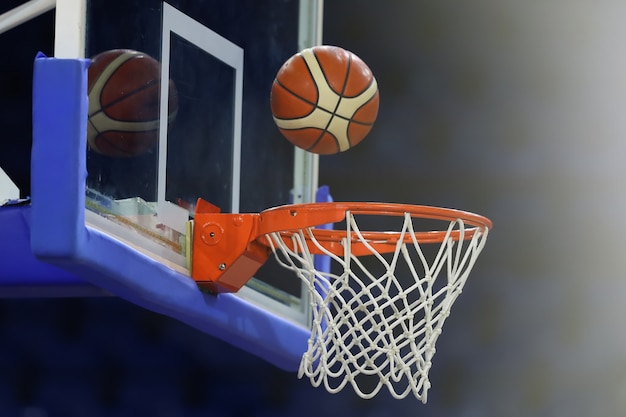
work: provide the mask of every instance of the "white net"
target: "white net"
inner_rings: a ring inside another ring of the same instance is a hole
[[[442,242],[436,244],[419,242],[410,212],[405,214],[394,250],[389,253],[379,253],[374,242],[359,230],[355,216],[347,211],[346,218],[346,238],[341,241],[344,253],[341,257],[330,252],[315,236],[315,229],[307,228],[287,235],[279,232],[268,234],[268,242],[280,264],[294,270],[310,291],[313,316],[312,332],[300,365],[299,377],[307,376],[315,387],[323,384],[330,393],[337,393],[349,383],[358,395],[367,399],[374,396],[385,386],[394,398],[402,399],[411,393],[425,404],[430,383],[428,377],[436,342],[453,303],[460,293],[473,266],[486,241],[487,228],[467,227],[461,218],[450,222]],[[323,253],[333,261],[329,272],[319,271],[316,267],[314,255],[310,252]],[[352,247],[359,244],[359,256],[354,255]]]

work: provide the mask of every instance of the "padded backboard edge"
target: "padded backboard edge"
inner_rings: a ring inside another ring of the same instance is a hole
[[[84,204],[86,171],[87,71],[88,61],[81,59],[61,59],[49,58],[39,55],[35,61],[33,89],[32,209],[31,228],[31,246],[33,253],[38,259],[61,268],[88,282],[113,294],[155,312],[170,316],[258,356],[283,369],[295,371],[306,348],[309,331],[301,326],[276,316],[232,294],[211,295],[201,292],[191,278],[164,265],[111,237],[85,225]]]

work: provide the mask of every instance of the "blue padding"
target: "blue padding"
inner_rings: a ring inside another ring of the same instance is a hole
[[[46,58],[39,55],[35,61],[33,87],[33,141],[31,161],[32,228],[34,232],[31,243],[34,253],[41,257],[64,258],[71,258],[81,246],[85,245],[86,232],[84,227],[86,164],[86,137],[88,100],[85,76],[88,65],[88,60],[75,60]]]
[[[152,311],[170,316],[265,359],[286,370],[296,370],[306,346],[309,330],[255,306],[232,294],[210,295],[201,292],[192,279],[161,264],[115,239],[85,225],[84,220],[85,203],[87,94],[86,90],[88,61],[82,60],[63,60],[39,56],[35,61],[33,99],[32,212],[31,245],[33,253],[41,260],[57,266],[96,286]]]
[[[109,295],[109,293],[82,280],[62,269],[36,259],[33,255],[30,244],[30,228],[31,206],[16,206],[14,207],[0,207],[0,297],[85,297]]]

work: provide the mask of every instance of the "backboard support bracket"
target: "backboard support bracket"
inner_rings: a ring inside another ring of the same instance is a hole
[[[238,214],[220,213],[218,208],[200,198],[196,205],[194,220],[192,277],[200,287],[212,293],[236,292],[247,283],[250,279],[267,260],[270,254],[268,248],[254,241],[259,214],[254,213]]]

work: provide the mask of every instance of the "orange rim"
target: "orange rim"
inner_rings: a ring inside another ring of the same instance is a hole
[[[258,237],[265,236],[270,233],[279,233],[283,241],[288,244],[294,235],[304,229],[311,228],[311,234],[322,248],[340,256],[346,251],[342,243],[346,237],[346,230],[336,230],[314,227],[345,220],[347,211],[357,215],[393,216],[400,217],[408,213],[413,218],[436,220],[451,222],[461,220],[467,227],[463,231],[455,230],[416,231],[412,233],[369,231],[351,232],[351,252],[356,256],[373,253],[369,246],[381,253],[393,252],[398,242],[402,237],[404,243],[411,243],[414,238],[420,243],[440,243],[448,236],[454,240],[469,240],[478,232],[484,232],[492,227],[492,223],[488,218],[469,212],[453,209],[428,206],[388,203],[332,202],[288,205],[272,208],[261,212],[258,227]],[[313,253],[324,253],[312,240],[306,232],[304,236],[309,250]],[[257,239],[267,246],[266,239]]]

